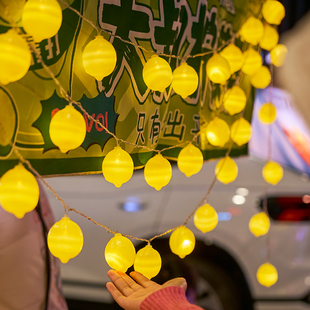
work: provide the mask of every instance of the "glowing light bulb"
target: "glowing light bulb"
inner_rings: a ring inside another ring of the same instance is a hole
[[[285,9],[283,5],[278,1],[274,0],[268,0],[263,4],[262,13],[265,20],[270,24],[272,24],[279,25],[284,17],[285,17]]]
[[[212,206],[208,204],[204,204],[204,205],[198,208],[194,215],[194,223],[195,227],[204,233],[212,231],[217,225],[218,223],[218,215],[216,211]]]
[[[103,174],[105,178],[108,182],[113,183],[116,187],[120,187],[122,184],[127,182],[132,176],[134,168],[134,164],[132,159],[130,155],[120,147],[118,146],[111,151],[106,155],[102,163],[102,168]]]
[[[244,91],[238,86],[233,86],[233,87],[227,90],[224,95],[223,102],[224,107],[229,114],[233,115],[240,112],[245,108],[246,104],[246,95]]]
[[[56,35],[62,23],[62,11],[58,1],[54,0],[29,0],[25,3],[22,15],[22,24],[25,31],[32,36],[35,42],[40,42],[44,39],[50,38]]]
[[[243,73],[244,73],[250,76],[252,75],[260,69],[263,63],[261,55],[255,50],[253,48],[249,48],[248,50],[243,53],[243,64],[241,69]]]
[[[233,44],[229,44],[228,46],[223,49],[220,53],[221,56],[225,58],[228,62],[230,67],[230,71],[232,75],[236,71],[240,70],[243,62],[243,56],[242,52],[237,46]]]
[[[157,56],[158,55],[153,55],[145,64],[143,70],[142,75],[143,73],[143,79],[148,88],[149,88],[154,91],[158,91],[162,92],[171,84],[172,80],[172,71],[170,66],[168,62],[162,58]]]
[[[53,143],[58,146],[61,152],[65,153],[80,146],[83,142],[85,138],[86,134],[86,125],[85,121],[83,117],[73,106],[68,105],[63,109],[58,111],[52,118],[50,124],[49,131],[50,137]]]
[[[39,189],[38,184],[34,176],[20,163],[13,168],[4,173],[0,180],[0,202],[3,209],[10,213],[14,214],[18,218],[22,218],[28,212],[32,211],[37,206],[39,199]]]
[[[54,224],[49,231],[47,240],[49,249],[54,256],[59,258],[62,263],[67,263],[71,259],[77,256],[82,250],[84,241],[83,234],[78,224],[72,221],[68,216],[64,216],[62,219]]]
[[[11,82],[15,82],[25,76],[29,69],[31,62],[31,53],[27,43],[21,36],[17,34],[15,30],[12,29],[0,35],[0,58],[1,62],[0,79],[0,83],[5,85]]]
[[[217,117],[214,118],[214,119],[210,121],[205,130],[207,139],[208,139],[209,143],[215,146],[219,146],[223,147],[228,141],[230,137],[230,130],[228,124],[223,120]]]
[[[260,122],[264,124],[269,125],[275,122],[277,118],[277,109],[274,104],[270,103],[272,102],[266,102],[268,103],[264,103],[259,109],[258,114],[258,118]]]
[[[262,48],[268,51],[269,51],[274,48],[277,44],[279,39],[279,35],[276,29],[273,27],[267,24],[265,24],[264,27],[264,34],[259,44],[261,47]]]
[[[263,36],[264,31],[264,27],[262,22],[258,19],[252,16],[250,16],[242,26],[240,30],[240,34],[244,41],[254,45],[257,45]]]
[[[228,79],[230,78],[231,74],[229,62],[222,56],[219,54],[215,54],[208,60],[206,68],[207,72],[207,75],[212,82],[221,84],[225,84]]]
[[[195,70],[195,69],[185,63],[183,63],[173,71],[173,74],[172,87],[176,93],[180,95],[183,99],[187,97],[195,92],[198,86],[198,75]]]
[[[282,44],[278,44],[271,50],[270,55],[271,61],[274,66],[278,67],[282,66],[285,62],[285,61],[288,51],[286,46]]]
[[[248,143],[252,135],[252,129],[251,125],[247,120],[242,117],[241,118],[237,120],[232,124],[231,129],[231,137],[232,141],[236,143],[239,146],[244,145],[242,144]]]
[[[276,283],[278,279],[278,274],[277,270],[272,264],[268,263],[264,263],[258,268],[256,276],[257,276],[257,279],[260,284],[267,287],[270,287]]]
[[[161,257],[158,251],[154,249],[151,245],[146,245],[145,247],[141,249],[137,252],[134,264],[134,270],[139,272],[149,279],[153,278],[154,277],[159,273],[161,269],[162,263]]]
[[[251,76],[251,83],[255,88],[262,89],[266,88],[270,83],[271,81],[271,75],[269,69],[265,66],[263,66]]]
[[[233,160],[229,156],[222,158],[217,164],[215,168],[215,174],[217,179],[221,182],[225,184],[227,184],[234,181],[237,177],[238,173],[238,167],[234,160]]]
[[[110,240],[107,244],[105,250],[105,258],[109,266],[117,271],[126,272],[128,268],[134,264],[136,253],[134,246],[130,240],[119,233],[116,233]]]
[[[184,173],[187,177],[189,177],[199,172],[201,169],[203,165],[203,156],[199,148],[196,147],[191,143],[181,150],[178,156],[177,160],[177,164],[180,171]]]
[[[153,157],[149,159],[145,166],[144,171],[144,176],[147,183],[149,185],[159,191],[162,187],[166,186],[169,183],[172,176],[172,170],[170,162],[166,159],[160,154],[158,154]]]
[[[195,237],[191,230],[186,227],[186,226],[183,225],[179,227],[174,231],[173,231],[169,239],[169,245],[172,252],[177,255],[181,258],[183,258],[187,255],[188,255],[194,250],[195,244]]]
[[[280,164],[277,163],[273,161],[269,161],[263,168],[262,173],[263,177],[267,183],[269,183],[273,185],[275,185],[279,182],[280,182],[283,177],[283,169]]]
[[[249,229],[253,235],[257,237],[267,234],[270,228],[270,220],[268,216],[267,216],[265,212],[261,212],[252,216],[249,222]]]
[[[99,34],[95,39],[89,42],[86,46],[82,54],[82,60],[85,71],[99,81],[105,77],[111,74],[116,66],[117,58],[116,52],[112,44],[101,36]]]

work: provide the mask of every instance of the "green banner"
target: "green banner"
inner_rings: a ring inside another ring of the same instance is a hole
[[[60,30],[54,37],[42,41],[35,46],[43,61],[53,73],[68,94],[76,101],[80,102],[89,115],[100,122],[119,138],[131,143],[154,149],[161,149],[192,140],[196,133],[216,115],[225,120],[229,126],[241,115],[230,116],[222,107],[222,96],[225,90],[234,85],[236,78],[240,78],[240,85],[247,94],[248,99],[244,117],[250,121],[252,112],[254,93],[247,76],[239,73],[233,74],[226,85],[208,83],[206,73],[206,64],[212,53],[203,56],[191,57],[200,53],[220,51],[238,32],[241,26],[249,15],[258,16],[263,0],[186,0],[182,1],[166,0],[71,0],[69,4],[88,20],[83,19],[75,12],[62,4],[63,20]],[[32,61],[30,69],[24,78],[16,82],[0,86],[0,170],[0,176],[19,161],[9,142],[11,140],[23,157],[28,159],[41,175],[54,175],[100,173],[103,157],[116,146],[116,141],[101,127],[80,110],[86,122],[87,134],[82,146],[63,155],[51,140],[48,132],[51,116],[67,104],[55,82],[43,67],[40,59],[32,52]],[[199,76],[199,86],[195,93],[184,99],[173,92],[171,86],[163,92],[150,91],[142,79],[142,72],[144,64],[154,53],[163,54],[173,70],[180,65],[181,60],[168,55],[177,55],[187,57],[187,63],[195,69]],[[92,21],[96,26],[103,30],[102,35],[113,44],[117,54],[116,68],[111,75],[98,82],[84,71],[82,61],[82,53],[86,45],[97,36],[97,31],[87,20]],[[120,142],[121,147],[131,154],[136,167],[142,167],[153,154],[150,150]],[[223,147],[211,146],[201,135],[196,142],[203,152],[205,160],[222,156],[227,152],[228,143]],[[238,156],[247,153],[247,145],[240,147],[234,144],[230,156]],[[168,159],[176,159],[181,148],[181,146],[162,152]],[[8,31],[11,27],[0,11],[0,34]],[[249,44],[242,42],[237,35],[234,44],[244,51]]]

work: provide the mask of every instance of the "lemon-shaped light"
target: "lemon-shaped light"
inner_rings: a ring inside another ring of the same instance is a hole
[[[208,204],[204,204],[204,205],[198,208],[194,215],[194,223],[195,227],[204,233],[212,231],[217,225],[218,223],[218,215],[216,211],[212,206]]]
[[[242,69],[241,67],[242,72],[250,76],[252,75],[260,69],[263,63],[261,55],[257,51],[252,48],[249,48],[248,50],[243,53],[243,60]]]
[[[264,27],[264,34],[262,38],[259,43],[259,44],[261,47],[262,48],[268,51],[269,51],[274,48],[277,44],[279,39],[279,35],[276,29],[268,24],[265,24]]]
[[[285,61],[288,51],[286,46],[282,44],[278,44],[271,50],[270,55],[271,61],[274,66],[278,67],[282,66],[285,62]]]
[[[265,212],[261,212],[252,216],[249,222],[249,229],[253,235],[257,237],[267,234],[270,228],[270,220],[268,216],[267,216]]]
[[[268,263],[264,263],[258,268],[256,276],[257,276],[257,279],[260,284],[267,287],[270,287],[276,283],[278,279],[278,274],[277,270],[272,264]]]
[[[267,0],[263,5],[262,12],[264,19],[270,24],[272,24],[279,25],[284,17],[285,17],[285,9],[283,5],[278,1],[274,0]]]
[[[221,55],[216,53],[207,61],[207,64],[206,69],[208,78],[214,83],[225,84],[228,79],[230,78],[231,74],[229,62],[222,56]]]
[[[73,106],[68,105],[63,109],[59,110],[52,118],[50,124],[49,131],[50,137],[53,143],[58,146],[61,152],[65,153],[78,147],[82,144],[85,138],[86,134],[86,124],[82,114],[77,111]]]
[[[228,141],[230,137],[230,130],[228,124],[223,120],[217,117],[214,118],[214,119],[210,121],[205,130],[207,139],[208,139],[209,143],[215,146],[219,146],[223,147]]]
[[[223,49],[220,53],[221,56],[225,58],[228,62],[230,67],[230,70],[231,74],[241,69],[242,64],[243,60],[243,56],[242,52],[237,46],[233,44],[229,44],[228,46]]]
[[[186,226],[183,225],[174,230],[169,239],[169,245],[172,252],[177,255],[181,258],[183,258],[187,255],[188,255],[194,250],[195,244],[195,237],[191,230],[186,227]]]
[[[29,0],[25,3],[22,15],[22,24],[25,31],[32,36],[35,42],[39,42],[45,39],[50,38],[57,34],[62,22],[62,11],[58,1],[54,0]]]
[[[252,135],[252,129],[251,125],[247,120],[242,117],[241,118],[237,120],[232,124],[231,129],[231,137],[232,141],[236,143],[239,146],[244,145],[242,144],[248,143]]]
[[[194,68],[193,68],[185,63],[183,63],[173,71],[172,78],[173,76],[172,83],[172,87],[176,93],[180,95],[183,99],[187,97],[195,92],[198,86],[198,75]]]
[[[255,88],[262,89],[266,88],[270,83],[271,81],[271,75],[269,69],[265,66],[263,66],[251,76],[251,83]]]
[[[0,60],[1,64],[0,75],[0,83],[5,85],[11,82],[15,82],[25,76],[29,69],[31,62],[31,53],[29,47],[27,43],[23,38],[12,29],[0,35]]]
[[[18,218],[22,218],[28,212],[32,211],[37,206],[39,199],[39,189],[38,184],[34,176],[20,163],[13,168],[4,173],[0,180],[0,203],[3,209],[10,213],[14,214]]]
[[[49,231],[47,240],[49,249],[54,256],[59,258],[62,263],[67,263],[71,259],[77,256],[82,250],[84,241],[83,234],[78,224],[72,221],[68,216],[64,216],[62,219],[54,224]]]
[[[275,122],[277,118],[277,109],[273,103],[269,102],[265,103],[259,108],[258,114],[258,118],[260,122],[264,124],[269,125]]]
[[[149,159],[145,166],[144,171],[144,177],[148,185],[149,185],[159,191],[162,187],[166,186],[170,181],[172,176],[172,170],[170,162],[166,159],[160,154],[158,154],[153,157]]]
[[[158,91],[162,92],[171,84],[172,80],[172,71],[170,66],[168,62],[162,58],[156,55],[154,55],[145,63],[142,74],[143,75],[143,79],[147,87],[154,91]]]
[[[177,164],[180,171],[184,173],[187,177],[189,177],[199,172],[201,169],[203,165],[203,156],[199,148],[195,147],[192,143],[190,143],[180,151],[180,152],[177,159]]]
[[[234,160],[233,160],[229,156],[222,158],[217,164],[215,168],[215,174],[217,179],[221,182],[225,184],[227,184],[234,181],[237,177],[238,173],[238,167]]]
[[[262,22],[258,19],[252,16],[245,21],[245,22],[242,26],[239,32],[244,41],[245,41],[253,45],[257,45],[263,36],[264,31],[264,27]]]
[[[268,183],[275,185],[279,182],[280,182],[283,177],[283,169],[281,165],[276,162],[272,161],[268,161],[263,168],[262,173],[264,180]]]
[[[113,183],[116,187],[120,187],[122,184],[127,182],[132,176],[134,168],[134,164],[132,159],[130,155],[120,147],[118,146],[111,151],[106,155],[102,163],[102,171],[105,178],[108,182]]]
[[[162,263],[161,257],[158,251],[154,249],[151,245],[146,245],[145,247],[141,249],[137,252],[134,264],[134,270],[139,272],[149,279],[153,278],[154,277],[158,274],[161,269]]]
[[[110,240],[107,244],[105,248],[105,257],[106,261],[111,268],[125,273],[129,267],[130,267],[134,264],[136,253],[134,246],[130,240],[119,233],[116,233]]]
[[[238,86],[233,86],[233,87],[227,90],[224,95],[223,102],[224,107],[227,112],[231,115],[233,115],[240,112],[245,108],[246,104],[246,95],[244,91]]]
[[[99,34],[95,39],[89,42],[86,46],[82,54],[82,60],[85,71],[99,81],[105,77],[111,74],[116,66],[117,58],[116,52],[112,44],[101,36]]]

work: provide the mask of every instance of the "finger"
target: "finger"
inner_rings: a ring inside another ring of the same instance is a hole
[[[123,308],[124,298],[127,298],[122,295],[122,294],[113,283],[109,282],[106,285],[107,288],[109,292],[112,296],[115,301]]]
[[[119,274],[122,278],[128,285],[131,288],[135,291],[139,290],[140,288],[141,290],[141,285],[140,285],[129,276],[126,273],[118,272]]]
[[[124,279],[124,275],[126,275],[122,273],[120,274],[113,270],[109,270],[107,274],[112,281],[115,286],[124,296],[128,296],[134,292],[134,291],[128,284]]]
[[[136,271],[134,271],[130,273],[130,276],[139,284],[143,287],[146,288],[152,286],[160,286],[160,285],[152,281],[140,273]]]
[[[185,292],[187,288],[187,283],[185,279],[181,277],[177,277],[179,278],[175,278],[168,281],[163,284],[163,287],[172,286],[177,286],[181,287]]]

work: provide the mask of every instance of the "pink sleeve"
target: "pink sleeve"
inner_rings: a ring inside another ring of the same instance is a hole
[[[203,310],[200,307],[189,303],[182,288],[177,286],[171,286],[159,290],[150,295],[142,302],[140,306],[140,310]]]

